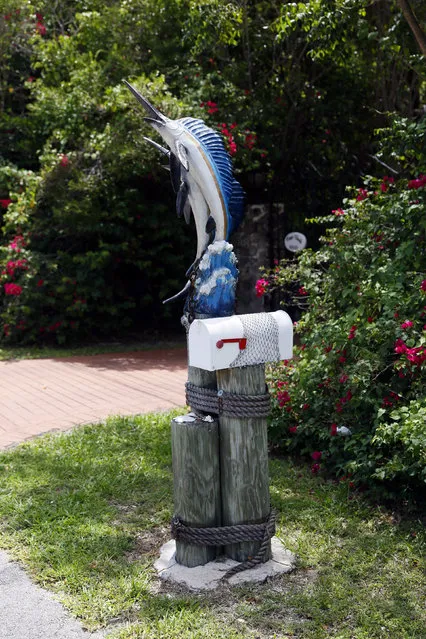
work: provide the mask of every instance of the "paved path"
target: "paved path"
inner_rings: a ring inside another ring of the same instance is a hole
[[[128,415],[175,408],[186,404],[184,388],[187,377],[187,356],[184,348],[160,350],[66,358],[26,360],[0,362],[0,449],[54,429],[67,429],[74,425],[105,419],[109,415]]]
[[[126,415],[174,408],[185,404],[184,386],[187,378],[187,358],[185,349],[172,349],[80,357],[0,362],[0,449],[53,429],[67,429],[74,425],[103,419],[112,414]],[[71,617],[49,592],[33,584],[20,566],[9,559],[7,554],[0,550],[0,639],[101,639],[108,635],[108,630],[92,633],[85,632],[80,623]]]
[[[80,623],[71,617],[49,592],[33,584],[17,563],[10,561],[6,553],[0,551],[0,639],[101,639],[106,636],[104,632],[91,633],[84,631]]]

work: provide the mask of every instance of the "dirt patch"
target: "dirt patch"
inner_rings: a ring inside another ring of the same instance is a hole
[[[237,630],[242,633],[248,638],[267,639],[284,639],[295,636],[299,627],[308,621],[295,610],[288,602],[291,598],[311,587],[316,581],[318,574],[317,570],[300,568],[291,573],[273,577],[263,584],[249,584],[241,586],[231,586],[224,584],[219,588],[213,591],[198,593],[190,592],[187,588],[158,579],[153,582],[150,589],[153,595],[165,596],[178,599],[182,598],[195,599],[204,607],[210,609],[222,623]]]
[[[157,527],[150,530],[146,530],[141,532],[136,536],[134,548],[125,554],[126,560],[130,563],[149,558],[157,558],[159,555],[161,546],[170,539],[170,531],[169,527]]]

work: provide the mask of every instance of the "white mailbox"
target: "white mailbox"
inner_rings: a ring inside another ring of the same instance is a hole
[[[288,314],[282,310],[270,313],[261,313],[231,316],[231,317],[194,320],[190,327],[188,340],[189,360],[189,365],[211,371],[283,360],[292,358],[293,336],[293,324]]]

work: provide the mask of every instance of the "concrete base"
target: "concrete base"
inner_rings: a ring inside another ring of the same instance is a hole
[[[160,578],[164,580],[185,586],[192,590],[213,590],[223,583],[234,585],[250,582],[262,583],[269,577],[293,571],[297,562],[294,554],[284,548],[283,544],[276,536],[271,539],[272,559],[255,567],[236,574],[224,582],[219,581],[229,569],[239,563],[225,557],[201,566],[189,568],[176,563],[175,554],[176,545],[174,539],[163,545],[160,551],[160,557],[154,564]]]

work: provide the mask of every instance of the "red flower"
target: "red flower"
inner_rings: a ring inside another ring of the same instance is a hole
[[[349,379],[348,375],[344,374],[339,378],[339,383],[345,384],[344,383]]]
[[[408,182],[408,188],[411,189],[417,189],[426,186],[426,175],[420,175],[419,177],[415,179]]]
[[[14,274],[16,269],[20,268],[23,270],[28,270],[27,261],[26,259],[19,259],[14,261],[12,260],[8,261],[6,265],[6,271],[9,276],[13,276]]]
[[[346,357],[342,356],[340,356],[338,361],[343,364],[344,363],[346,362]]]
[[[335,423],[331,424],[330,432],[331,436],[336,436],[337,434],[337,425],[338,424]]]
[[[401,325],[402,330],[403,329],[410,328],[413,326],[413,322],[409,320],[405,320]]]
[[[306,289],[303,286],[298,289],[298,293],[303,296],[307,295],[308,293]]]
[[[352,326],[349,333],[348,338],[350,340],[354,339],[354,338],[356,335],[357,326],[355,325],[353,326]]]
[[[22,287],[19,285],[12,283],[8,283],[4,285],[4,287],[5,295],[16,296],[17,296],[21,295],[22,291]]]
[[[319,461],[322,457],[322,452],[318,451],[314,451],[311,455],[311,458],[315,461]]]
[[[420,288],[420,290],[425,291],[426,291],[426,279],[422,281]]]
[[[237,152],[237,146],[235,142],[230,142],[229,147],[229,151],[230,155],[235,155]]]
[[[3,208],[8,208],[12,201],[12,200],[7,198],[5,199],[0,199],[0,206]]]
[[[321,467],[321,465],[317,463],[316,463],[311,466],[311,473],[315,475],[316,473],[317,475]]]
[[[332,213],[337,216],[341,216],[345,215],[345,211],[343,209],[339,208],[336,210],[332,210]]]
[[[43,36],[46,35],[47,30],[46,29],[45,25],[41,22],[37,22],[36,25],[36,31],[39,35]]]
[[[361,188],[359,189],[358,190],[358,195],[356,198],[357,201],[361,201],[365,200],[368,196],[368,192],[366,189],[362,188]]]
[[[37,286],[38,287],[40,288],[42,285],[43,287],[44,281],[45,280],[41,279],[39,281],[38,279]]]
[[[291,401],[291,398],[288,392],[289,391],[282,391],[278,393],[277,392],[277,396],[278,402],[280,407],[284,407],[285,404]]]
[[[297,426],[293,426],[288,428],[288,431],[293,434],[297,432]]]
[[[25,246],[25,244],[24,239],[22,235],[17,235],[17,237],[16,235],[10,244],[9,243],[9,248],[10,248],[19,252],[21,248]]]
[[[64,167],[68,166],[69,162],[69,159],[67,155],[62,155],[60,162],[60,166]]]
[[[394,346],[394,351],[399,354],[401,354],[407,352],[408,348],[404,342],[399,338],[398,338],[395,343]]]
[[[374,318],[370,316],[367,318],[367,322],[370,323],[372,323],[374,320]]]
[[[268,281],[262,278],[257,281],[255,287],[256,291],[256,295],[257,297],[261,297],[265,294],[267,286],[268,286]]]
[[[310,404],[309,403],[305,403],[304,405],[303,403],[302,410],[308,410],[310,408]]]

